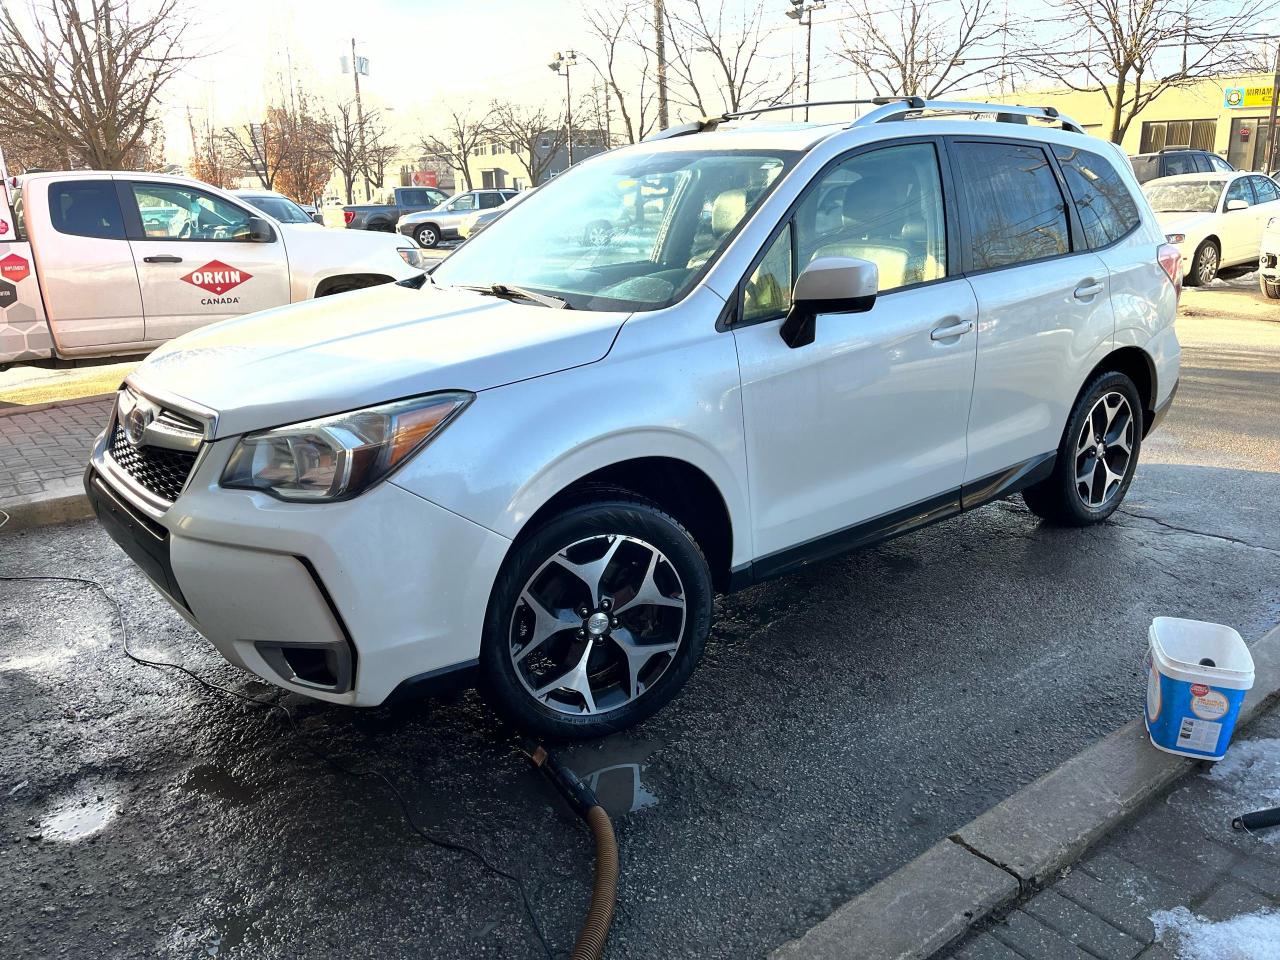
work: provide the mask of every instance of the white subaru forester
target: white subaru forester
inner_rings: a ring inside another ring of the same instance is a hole
[[[1172,403],[1180,364],[1174,321],[1182,271],[1121,152],[1050,109],[889,100],[853,123],[779,125],[737,116],[689,124],[586,161],[541,188],[419,280],[272,310],[191,333],[159,349],[127,379],[85,478],[100,521],[180,611],[229,661],[287,689],[338,703],[373,706],[405,692],[470,681],[514,724],[543,736],[586,737],[619,730],[648,716],[675,696],[701,657],[715,596],[1018,492],[1045,521],[1081,525],[1104,521],[1126,496],[1144,439]],[[576,225],[605,216],[611,224],[607,243],[586,243]]]

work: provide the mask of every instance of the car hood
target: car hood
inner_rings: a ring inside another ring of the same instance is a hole
[[[161,398],[170,395],[213,410],[218,414],[215,437],[227,436],[445,389],[478,391],[594,362],[606,356],[627,314],[561,310],[428,285],[421,289],[388,284],[356,292],[316,299],[223,322],[184,335],[155,350],[128,378],[141,390]]]
[[[1195,234],[1217,216],[1213,213],[1175,211],[1156,214],[1156,219],[1165,233],[1174,233]]]

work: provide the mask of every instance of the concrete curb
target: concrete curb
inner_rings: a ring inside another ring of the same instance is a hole
[[[770,960],[854,960],[925,960],[960,938],[970,926],[1032,890],[1081,857],[1090,846],[1198,766],[1199,761],[1163,753],[1150,745],[1142,718],[1123,727],[991,809],[834,912],[797,939],[776,949]],[[1280,698],[1280,626],[1250,646],[1255,665],[1255,683],[1241,711],[1237,728],[1244,727]]]
[[[48,482],[48,488],[41,492],[0,502],[0,512],[9,516],[7,523],[0,514],[0,536],[45,525],[62,523],[89,518],[93,515],[91,507],[85,494],[82,479],[78,476]]]

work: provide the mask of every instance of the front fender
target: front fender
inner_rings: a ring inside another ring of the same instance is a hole
[[[310,299],[322,282],[333,277],[358,274],[376,274],[391,277],[394,282],[418,276],[421,271],[409,266],[399,255],[398,248],[412,245],[407,239],[391,234],[353,230],[297,230],[287,241],[290,270],[291,303]]]

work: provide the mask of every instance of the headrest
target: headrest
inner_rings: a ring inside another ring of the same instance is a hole
[[[928,232],[924,217],[911,217],[906,220],[903,225],[900,232],[900,236],[903,240],[914,241],[923,241],[928,239]]]
[[[725,235],[737,226],[746,214],[747,205],[745,189],[733,189],[721,192],[716,197],[713,203],[711,219],[711,225],[712,233],[717,237]]]

